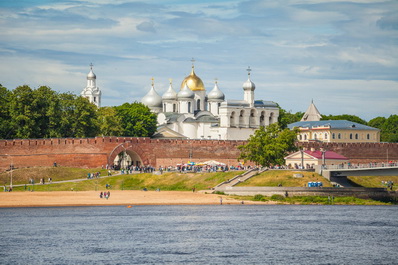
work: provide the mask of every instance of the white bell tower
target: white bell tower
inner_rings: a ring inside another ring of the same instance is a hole
[[[93,65],[91,62],[90,67],[90,71],[87,76],[87,86],[83,90],[81,93],[81,96],[87,98],[90,102],[94,104],[99,108],[101,107],[101,93],[100,89],[96,85],[96,76],[93,72],[92,67],[93,69]]]

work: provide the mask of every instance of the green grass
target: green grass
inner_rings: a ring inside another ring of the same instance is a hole
[[[125,175],[113,176],[101,179],[93,179],[76,182],[60,183],[56,183],[44,185],[39,184],[31,185],[27,185],[26,190],[45,191],[67,191],[72,189],[75,191],[98,190],[102,190],[106,189],[106,184],[112,185],[111,186],[110,190],[139,190],[145,188],[149,190],[155,190],[157,189],[173,191],[189,191],[194,188],[197,190],[202,190],[211,188],[224,181],[242,173],[241,171],[233,171],[229,172],[201,173],[182,173],[170,172],[159,175],[148,173]],[[25,190],[25,187],[15,187],[13,191],[21,191]]]
[[[103,169],[99,168],[89,169],[78,168],[64,167],[34,167],[30,168],[15,169],[12,173],[13,183],[14,185],[18,184],[22,184],[29,183],[30,178],[34,179],[35,183],[40,183],[40,178],[44,178],[47,183],[49,177],[51,177],[53,181],[71,180],[72,179],[87,178],[87,174],[90,173],[100,172],[102,176],[103,175],[107,175],[107,171]],[[10,185],[11,172],[6,172],[0,173],[0,185]]]
[[[281,184],[284,187],[306,187],[309,182],[322,182],[324,187],[330,187],[333,185],[329,181],[320,175],[314,172],[298,171],[272,170],[268,170],[248,180],[237,185],[238,186],[262,186],[275,187]],[[296,173],[304,175],[302,178],[294,178],[292,175]]]
[[[281,195],[264,196],[260,194],[253,196],[231,196],[238,200],[246,200],[259,201],[268,202],[266,201],[278,202],[281,204],[291,204],[310,205],[314,204],[327,205],[387,205],[398,204],[395,202],[384,202],[372,200],[362,199],[357,198],[353,197],[334,197],[332,202],[328,197],[324,196],[303,196],[285,197]]]
[[[398,176],[354,176],[356,177],[350,176],[348,179],[360,186],[364,187],[375,188],[386,188],[386,186],[382,184],[382,181],[386,182],[389,181],[393,181],[394,183],[395,188],[392,190],[396,190],[398,186]]]

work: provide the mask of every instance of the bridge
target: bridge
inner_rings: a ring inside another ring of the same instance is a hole
[[[349,176],[398,176],[398,162],[389,162],[387,163],[378,163],[358,164],[354,165],[350,164],[334,165],[328,165],[320,166],[315,170],[318,172],[324,177],[332,181],[337,178],[343,178]]]

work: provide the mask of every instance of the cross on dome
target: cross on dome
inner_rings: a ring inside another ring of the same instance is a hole
[[[93,65],[94,64],[90,63],[90,69],[92,70]]]
[[[250,76],[250,73],[252,70],[249,65],[247,69],[246,69],[248,73],[248,76]]]
[[[194,62],[196,61],[193,57],[191,60],[192,64],[192,68],[194,68]]]

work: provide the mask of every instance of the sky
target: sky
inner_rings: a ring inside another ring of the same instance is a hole
[[[56,91],[79,94],[86,85],[86,77],[92,64],[102,96],[102,106],[114,106],[129,102],[139,101],[150,89],[153,77],[156,91],[161,95],[167,90],[171,78],[175,90],[179,90],[182,80],[190,73],[193,57],[196,73],[203,81],[208,92],[214,87],[215,79],[228,100],[244,99],[242,85],[248,78],[246,68],[251,67],[251,79],[256,85],[255,98],[278,103],[282,108],[293,113],[306,110],[312,99],[322,115],[352,114],[367,120],[380,116],[388,117],[392,114],[398,114],[398,1],[364,0],[341,1],[301,0],[251,0],[247,1],[235,0],[156,0],[134,1],[112,0],[0,0],[0,84],[11,90],[21,85],[29,85],[32,89],[45,85]]]

